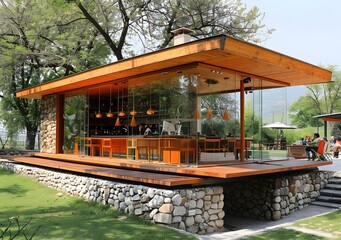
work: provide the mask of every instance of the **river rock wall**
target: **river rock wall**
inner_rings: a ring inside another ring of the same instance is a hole
[[[191,233],[205,234],[223,229],[225,212],[223,211],[224,201],[223,188],[219,186],[178,189],[165,189],[106,180],[51,170],[7,162],[0,162],[0,166],[15,173],[29,176],[38,181],[48,186],[71,195],[84,198],[89,201],[95,201],[106,205],[110,205],[116,209],[139,216],[144,219],[148,219],[158,223],[181,229]]]
[[[54,95],[49,95],[47,96],[43,96],[43,97],[41,101],[41,152],[46,153],[56,153],[56,96]]]
[[[225,202],[225,209],[226,214],[234,216],[271,220],[278,220],[291,213],[307,206],[320,195],[320,189],[324,188],[328,181],[328,179],[332,177],[332,172],[326,171],[320,171],[315,170],[298,173],[283,175],[268,175],[265,177],[258,177],[248,178],[247,180],[231,183],[224,186]]]

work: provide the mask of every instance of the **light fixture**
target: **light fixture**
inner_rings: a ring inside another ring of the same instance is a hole
[[[131,112],[130,111],[130,115],[135,116],[137,113],[136,109],[135,111],[134,98],[134,88],[133,91],[133,108]]]
[[[249,77],[247,77],[243,79],[244,84],[250,83],[251,82],[251,78]]]
[[[252,87],[248,87],[244,89],[246,94],[249,93],[253,93],[254,88]]]
[[[97,115],[96,113],[96,118],[102,118],[102,115],[100,109],[100,103],[101,105],[100,97],[101,93],[99,88],[99,106],[98,110],[99,108]]]
[[[135,116],[137,113],[137,111],[135,111],[134,104],[134,88],[133,91],[133,109],[130,113],[131,116],[132,114],[132,118],[130,124],[131,127],[136,127],[137,125],[136,121]]]
[[[122,117],[126,115],[124,111],[123,110],[123,88],[122,91],[122,97],[121,95],[122,100],[121,101],[122,109],[119,113],[119,116]]]
[[[132,119],[130,123],[131,128],[132,127],[136,127],[137,125],[136,120],[134,115],[133,114]]]
[[[224,110],[223,119],[227,121],[228,120],[230,119],[230,114],[227,110],[227,109]]]
[[[146,113],[148,114],[146,115],[154,115],[155,111],[152,109],[151,104],[151,90],[150,92],[150,106]]]
[[[119,116],[119,111],[118,113],[119,110],[119,90],[118,88],[118,92],[117,105],[117,112],[118,112],[117,118],[115,124],[115,126],[121,126]]]
[[[109,107],[109,111],[106,116],[109,118],[113,118],[114,115],[111,111],[112,98],[111,93],[112,95],[112,86],[110,83],[110,98]]]
[[[205,81],[208,85],[212,85],[220,83],[218,82],[220,81],[213,79],[206,79]]]
[[[207,111],[207,116],[206,114],[207,119],[211,119],[213,117],[213,113],[212,108],[209,107]]]
[[[194,113],[194,116],[192,116],[196,119],[200,119],[201,118],[201,114],[199,108],[200,107],[197,107]]]

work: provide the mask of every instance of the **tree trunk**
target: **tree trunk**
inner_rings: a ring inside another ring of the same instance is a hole
[[[26,134],[26,150],[34,150],[35,144],[35,139],[37,132],[37,127],[35,126],[26,126],[27,133]]]

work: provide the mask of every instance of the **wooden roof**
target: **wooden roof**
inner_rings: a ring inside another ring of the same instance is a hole
[[[246,77],[251,77],[254,81],[257,88],[270,88],[286,86],[293,86],[309,84],[330,82],[332,73],[329,71],[282,54],[226,35],[221,35],[213,37],[207,38],[168,48],[128,59],[123,60],[69,76],[36,86],[22,90],[17,92],[16,96],[23,98],[32,98],[39,99],[43,96],[92,86],[118,80],[130,80],[134,81],[140,77],[140,81],[148,80],[151,75],[158,76],[166,72],[178,72],[184,69],[192,69],[192,73],[200,67],[202,72],[206,72],[205,78],[209,78],[219,72],[227,74],[219,77],[226,79],[231,78],[241,80]],[[215,86],[221,91],[227,84]],[[238,89],[239,85],[234,87]]]
[[[314,116],[314,118],[320,118],[324,120],[322,121],[329,122],[327,121],[332,122],[341,122],[341,112],[338,113],[328,114]]]

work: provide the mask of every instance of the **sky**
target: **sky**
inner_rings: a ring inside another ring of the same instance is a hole
[[[275,30],[266,41],[261,44],[261,46],[298,59],[314,65],[336,65],[341,72],[341,0],[242,0],[246,5],[249,10],[254,6],[258,7],[260,12],[265,13],[263,21],[267,28]],[[265,97],[264,101],[268,103],[264,110],[264,118],[270,118],[266,121],[272,122],[271,115],[282,116],[279,113],[283,111],[283,103],[286,109],[301,96],[305,95],[306,91],[305,85],[298,87],[291,87],[283,89],[277,89],[269,90],[271,93],[264,96],[277,96],[278,100],[272,97],[272,101]],[[286,99],[279,98],[284,93]],[[277,119],[272,117],[276,121],[282,121],[282,119]]]
[[[309,63],[316,65],[337,65],[339,70],[341,70],[341,0],[247,0],[242,0],[246,5],[248,9],[254,6],[258,7],[260,12],[266,13],[263,22],[267,27],[277,29],[270,35],[270,39],[263,43],[262,46]]]

